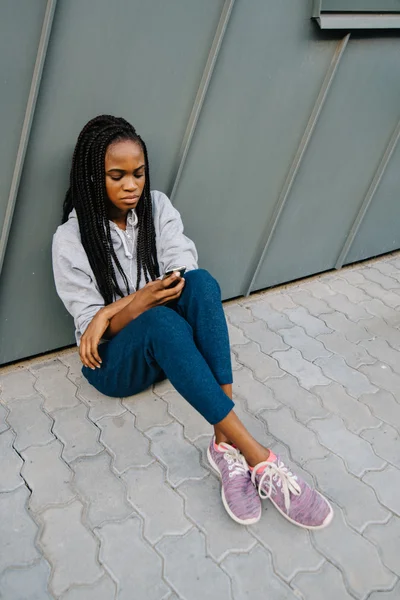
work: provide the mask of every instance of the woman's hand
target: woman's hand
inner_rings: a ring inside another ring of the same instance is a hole
[[[139,312],[138,314],[140,314],[151,308],[165,304],[179,298],[183,290],[185,283],[185,279],[176,274],[174,273],[166,279],[152,281],[136,292],[132,303]]]
[[[87,367],[93,369],[100,366],[102,361],[98,353],[98,346],[100,341],[108,327],[110,322],[110,318],[109,314],[105,308],[101,308],[93,318],[82,336],[79,348],[79,352],[82,363]]]

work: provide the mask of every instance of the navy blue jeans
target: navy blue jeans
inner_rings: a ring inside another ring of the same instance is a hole
[[[82,368],[83,375],[99,391],[107,396],[122,397],[134,395],[146,389],[154,383],[167,377],[179,393],[211,424],[216,424],[230,412],[234,405],[219,385],[232,383],[232,372],[228,331],[221,301],[221,293],[218,283],[207,271],[199,269],[185,274],[186,283],[180,298],[166,306],[156,307],[148,310],[132,321],[112,339],[99,346],[99,353],[102,359],[101,369],[92,370],[86,367]]]

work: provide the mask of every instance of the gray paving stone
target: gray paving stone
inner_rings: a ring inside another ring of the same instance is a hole
[[[24,486],[17,489],[12,492],[0,494],[0,532],[1,546],[2,550],[0,554],[0,573],[9,566],[24,566],[38,559],[40,555],[35,545],[35,539],[37,532],[37,527],[26,511],[26,504],[29,494],[28,489]]]
[[[374,394],[368,394],[360,396],[360,401],[367,405],[375,416],[390,424],[400,432],[400,404],[395,399],[393,395],[384,390],[380,390]]]
[[[329,562],[325,562],[319,571],[312,573],[301,573],[296,576],[291,583],[292,587],[301,593],[303,598],[307,600],[321,600],[321,592],[323,589],[323,600],[353,600],[354,596],[350,595],[346,588],[340,571]]]
[[[350,320],[343,314],[338,312],[324,314],[319,317],[326,323],[330,329],[341,333],[351,342],[357,343],[364,339],[371,339],[376,334],[367,331],[366,326],[371,327],[370,326],[374,319],[363,320],[361,323],[356,323]]]
[[[53,596],[47,591],[47,584],[50,573],[50,567],[46,561],[42,559],[37,563],[25,568],[11,569],[6,571],[0,579],[0,598],[7,600],[53,600]]]
[[[317,418],[327,416],[328,412],[322,405],[318,397],[302,388],[299,384],[296,378],[288,374],[281,378],[267,381],[266,385],[271,389],[276,400],[287,406],[293,410],[298,420],[306,424],[311,418]],[[326,386],[321,386],[320,390]]]
[[[330,333],[330,329],[325,325],[324,321],[323,321],[317,317],[312,316],[304,307],[298,307],[298,308],[286,311],[286,313],[289,317],[291,321],[304,329],[308,335],[314,338],[322,334]]]
[[[378,299],[371,299],[361,304],[371,315],[384,319],[390,326],[398,326],[400,322],[400,312],[389,307],[385,303]]]
[[[398,600],[400,597],[400,580],[393,589],[394,590],[383,592],[375,592],[369,596],[369,600]]]
[[[358,436],[346,429],[342,420],[336,416],[331,416],[324,419],[311,421],[308,425],[312,430],[316,432],[321,443],[332,452],[339,456],[344,462],[349,472],[356,476],[361,477],[366,471],[374,469],[382,469],[385,465],[385,461],[374,454],[369,443],[363,440]]]
[[[381,388],[385,389],[391,393],[392,393],[396,400],[400,402],[400,375],[392,371],[392,369],[385,364],[377,361],[374,365],[366,365],[360,368],[360,369],[368,378],[372,383]],[[369,393],[367,390],[365,393]]]
[[[330,358],[318,359],[314,363],[319,366],[324,374],[332,380],[340,383],[344,386],[348,393],[358,399],[363,393],[373,393],[378,389],[370,383],[369,379],[358,370],[353,369],[349,367],[342,357],[338,355],[332,355]],[[361,367],[360,370],[361,370],[366,367]]]
[[[308,310],[312,315],[317,316],[321,314],[331,312],[331,308],[326,301],[316,297],[307,292],[307,289],[299,290],[294,289],[287,292],[294,301],[293,306],[288,308],[294,308],[298,305],[302,306]]]
[[[192,441],[202,435],[206,435],[211,436],[213,433],[213,428],[181,395],[175,390],[164,395],[163,398],[168,404],[168,413],[183,425],[184,433],[185,437]]]
[[[362,480],[373,487],[381,503],[397,515],[400,516],[400,497],[399,493],[400,485],[400,470],[389,464],[384,470],[377,472],[370,472],[365,475]]]
[[[52,412],[62,408],[73,407],[79,404],[79,400],[76,396],[77,388],[75,384],[67,378],[68,368],[57,359],[37,364],[30,368],[37,378],[35,385],[36,390],[44,397],[44,407],[47,412]]]
[[[362,274],[369,280],[379,284],[383,288],[387,290],[391,290],[400,288],[400,284],[397,280],[382,273],[376,268],[370,267],[366,267],[361,270]]]
[[[235,354],[232,348],[231,349],[231,361],[232,371],[240,370],[242,367],[242,365],[238,362]],[[239,345],[238,347],[240,347]]]
[[[361,533],[363,532],[368,524],[374,522],[385,523],[388,519],[390,514],[378,501],[374,492],[371,488],[354,476],[349,474],[340,458],[333,454],[329,454],[325,459],[313,460],[307,462],[306,467],[315,477],[317,481],[319,490],[331,500],[337,504],[343,509],[348,524]]]
[[[386,340],[376,338],[372,340],[364,340],[360,343],[368,352],[371,356],[377,359],[390,366],[395,372],[400,373],[400,352],[394,349],[388,344]]]
[[[384,274],[389,276],[393,276],[397,279],[398,279],[397,274],[397,270],[393,268],[393,265],[392,265],[384,259],[382,260],[377,260],[371,263],[370,262],[370,266]]]
[[[299,289],[303,289],[312,295],[319,299],[325,299],[326,297],[335,293],[327,284],[317,279],[306,281],[299,285]]]
[[[248,307],[244,306],[234,303],[235,304],[224,305],[224,311],[226,316],[230,323],[237,326],[244,322],[252,322],[253,318],[252,314]]]
[[[118,600],[130,600],[134,597],[138,599],[159,600],[169,591],[162,578],[162,564],[159,555],[142,539],[141,530],[142,526],[138,517],[131,517],[124,522],[107,524],[96,531],[102,541],[99,556],[101,562],[111,571],[118,583]]]
[[[270,432],[277,440],[282,442],[290,448],[290,452],[294,460],[302,465],[309,460],[313,458],[323,458],[329,453],[318,441],[314,433],[295,419],[289,409],[285,407],[275,411],[264,411],[260,414],[265,421]],[[321,421],[311,421],[311,423],[318,423]]]
[[[147,433],[152,442],[151,447],[152,452],[167,469],[166,479],[174,488],[186,479],[200,479],[204,477],[207,472],[200,464],[200,456],[198,450],[183,438],[183,429],[181,425],[175,422],[165,427],[157,427],[149,429]]]
[[[247,337],[246,337],[241,329],[235,326],[228,322],[227,325],[228,325],[228,329],[230,344],[233,345],[245,344],[249,341]]]
[[[339,277],[332,280],[329,283],[330,288],[339,294],[346,296],[350,302],[356,305],[362,302],[370,299],[368,295],[361,289],[356,285],[351,284]],[[332,307],[338,310],[342,309],[338,308],[333,304],[331,304]],[[329,298],[328,304],[330,303],[333,297]]]
[[[146,466],[152,463],[154,459],[149,453],[150,446],[149,441],[135,426],[135,417],[128,411],[119,416],[109,417],[105,417],[98,421],[98,425],[101,430],[100,440],[109,451],[112,456],[112,467],[119,475],[131,466]]]
[[[273,565],[275,573],[287,582],[291,581],[296,574],[302,571],[316,570],[322,566],[324,559],[322,555],[315,550],[310,540],[309,532],[290,523],[278,512],[268,500],[265,500],[263,514],[260,521],[251,527],[251,531],[261,544],[267,548],[272,555],[273,559]]]
[[[82,586],[76,587],[74,586],[61,597],[60,600],[113,600],[116,596],[116,585],[108,575],[105,575],[94,584],[91,586]]]
[[[359,345],[348,341],[344,335],[338,332],[332,332],[331,334],[323,335],[318,338],[328,350],[342,357],[350,367],[357,369],[364,364],[372,364],[377,360],[369,355],[365,348]]]
[[[272,356],[277,360],[281,368],[297,378],[303,387],[308,390],[317,385],[328,385],[331,383],[330,379],[326,378],[319,367],[312,363],[304,359],[299,351],[293,348],[292,348],[284,352],[274,352]]]
[[[74,485],[80,495],[84,500],[87,507],[86,514],[86,520],[91,528],[101,525],[105,521],[109,521],[123,519],[130,515],[133,511],[126,498],[126,490],[121,480],[112,473],[110,467],[111,459],[105,452],[97,456],[79,459],[73,465],[75,473]]]
[[[210,475],[201,481],[187,481],[181,484],[178,489],[180,494],[184,497],[186,514],[194,521],[205,535],[206,541],[207,553],[217,562],[221,561],[228,552],[249,552],[256,542],[245,527],[238,526],[228,515],[222,503],[219,479],[215,476]]]
[[[151,427],[158,426],[165,426],[172,422],[172,418],[167,411],[167,403],[150,389],[136,395],[122,399],[122,403],[131,413],[135,415],[135,425],[142,433]]]
[[[247,301],[248,304],[252,305],[260,303],[261,304],[267,304],[275,310],[282,312],[288,309],[295,308],[296,306],[288,294],[289,290],[282,291],[269,290],[264,293],[260,295],[261,300],[256,300],[256,297],[251,297]],[[244,304],[245,300],[241,300],[241,304]]]
[[[165,379],[155,384],[154,383],[153,390],[156,395],[161,397],[166,393],[175,389],[171,383],[168,379]],[[134,396],[135,398],[139,396]]]
[[[145,469],[137,468],[130,469],[122,475],[122,479],[126,483],[128,492],[128,500],[141,515],[144,520],[144,537],[153,545],[165,535],[181,535],[187,532],[192,526],[184,514],[184,504],[181,496],[166,483],[164,471],[158,463],[154,463]]]
[[[387,341],[390,346],[397,350],[400,350],[400,331],[396,328],[389,326],[385,321],[378,317],[373,317],[373,318],[363,322],[369,333],[369,336],[364,339],[370,339],[374,337],[382,338]]]
[[[164,567],[165,578],[184,600],[204,600],[204,598],[211,600],[223,599],[229,600],[231,596],[230,591],[230,581],[228,577],[206,554],[204,536],[195,529],[191,529],[185,536],[173,536],[165,538],[158,543],[156,547],[163,557],[165,562]]]
[[[296,326],[287,329],[283,329],[278,332],[282,337],[286,344],[300,351],[303,357],[307,360],[311,362],[318,358],[327,357],[331,356],[331,352],[328,352],[322,343],[316,339],[309,336],[302,327]]]
[[[400,518],[393,516],[386,524],[370,524],[364,533],[365,537],[375,543],[378,547],[381,553],[383,563],[391,570],[400,577],[400,554],[399,550],[400,530]]]
[[[367,430],[361,433],[361,437],[370,442],[376,454],[393,465],[400,469],[400,436],[399,432],[388,424],[384,423],[379,429]]]
[[[289,587],[278,578],[274,572],[270,553],[258,545],[249,553],[244,555],[240,554],[232,554],[226,558],[222,564],[223,569],[228,573],[232,580],[232,588],[234,600],[269,600],[295,600],[299,598]]]
[[[36,393],[34,386],[36,379],[26,368],[18,368],[16,370],[0,376],[0,397],[3,402],[6,403],[10,400],[26,397]]]
[[[245,332],[248,339],[258,343],[260,345],[262,352],[268,355],[275,351],[285,350],[289,348],[283,341],[282,337],[276,333],[269,330],[263,321],[257,321],[253,323],[245,323],[241,326]]]
[[[365,291],[369,296],[382,300],[388,307],[395,308],[400,306],[400,295],[396,291],[392,291],[386,290],[376,283],[366,280],[364,282],[359,284],[359,287]]]
[[[289,327],[292,327],[292,323],[284,313],[275,310],[268,304],[259,302],[254,304],[250,305],[250,309],[253,316],[265,322],[269,330],[277,332],[282,329]]]
[[[9,402],[8,405],[10,412],[8,416],[8,421],[16,434],[16,438],[14,444],[15,448],[20,451],[32,445],[41,445],[46,444],[55,439],[51,431],[53,421],[43,412],[42,408],[43,398],[37,394],[26,399],[17,399]]]
[[[78,500],[70,504],[62,507],[49,508],[42,515],[44,526],[41,535],[40,544],[53,568],[50,585],[56,596],[62,594],[72,585],[94,584],[97,579],[101,576],[102,572],[96,560],[97,550],[97,544],[94,538],[84,526],[82,522],[82,516],[83,506]]]
[[[77,397],[83,401],[89,408],[88,416],[91,421],[96,422],[103,417],[112,416],[118,416],[125,412],[125,407],[123,407],[119,398],[114,398],[104,395],[99,392],[83,377],[78,381],[79,385],[77,393]]]
[[[340,312],[345,314],[349,319],[356,322],[365,319],[369,319],[372,315],[365,309],[363,304],[356,304],[350,301],[348,297],[343,294],[338,293],[333,296],[330,296],[327,300],[332,309]]]
[[[73,473],[72,471],[61,458],[62,449],[62,445],[57,439],[45,446],[31,447],[26,449],[22,454],[24,460],[24,464],[21,472],[32,491],[29,501],[29,507],[34,512],[38,512],[43,510],[50,505],[62,504],[70,501],[75,497],[75,493],[72,489],[71,484]]]
[[[55,423],[53,427],[53,431],[56,435],[64,444],[63,457],[67,462],[71,462],[80,456],[95,455],[103,450],[103,446],[97,441],[100,433],[99,429],[92,424],[87,417],[87,408],[82,404],[77,405],[79,406],[58,410],[54,414]]]
[[[254,379],[251,372],[247,369],[242,369],[235,374],[233,388],[234,398],[244,399],[251,413],[255,414],[261,410],[267,408],[274,409],[280,407],[280,403],[275,399],[269,387],[264,383],[262,383]]]
[[[368,281],[359,271],[357,268],[355,269],[344,268],[337,273],[339,279],[343,279],[350,284],[355,286],[359,286],[364,283]]]
[[[17,453],[13,447],[13,444],[15,437],[11,430],[8,430],[0,434],[0,463],[1,467],[0,492],[9,492],[16,489],[25,483],[20,475],[23,462],[21,458]]]
[[[345,422],[347,428],[354,433],[358,434],[364,429],[377,427],[380,425],[380,421],[374,417],[366,406],[359,401],[350,396],[340,384],[332,383],[328,386],[318,386],[313,389],[313,392],[318,395],[321,400],[323,405],[328,411],[341,417]]]
[[[234,347],[238,359],[241,363],[251,370],[256,378],[261,381],[264,381],[269,378],[280,377],[286,374],[279,367],[276,360],[260,351],[259,345],[254,342],[249,342],[248,344]]]
[[[69,354],[64,354],[59,357],[59,359],[64,365],[68,367],[68,371],[67,376],[73,383],[78,384],[82,376],[82,363],[80,359],[78,351],[76,351]]]
[[[347,587],[355,597],[361,599],[366,597],[368,593],[375,590],[389,589],[394,586],[395,576],[383,565],[375,546],[366,539],[347,526],[340,509],[335,507],[335,517],[329,527],[312,533],[315,546],[341,570]]]
[[[9,425],[6,421],[7,413],[8,415],[8,411],[0,402],[0,433],[1,433],[9,429]]]
[[[236,397],[234,395],[235,404],[234,411],[240,420],[255,439],[256,439],[261,443],[265,445],[269,442],[269,437],[268,437],[264,421],[255,416],[252,412],[251,409],[245,408],[246,404],[242,398]],[[209,443],[209,439],[207,439],[207,443]]]

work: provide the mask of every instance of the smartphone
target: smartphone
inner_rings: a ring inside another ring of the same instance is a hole
[[[184,277],[183,276],[186,271],[186,266],[181,266],[169,270],[165,273],[163,279],[165,279],[171,275],[176,272],[179,272],[180,277]],[[172,284],[169,288],[174,287],[179,283],[179,278],[177,281]]]

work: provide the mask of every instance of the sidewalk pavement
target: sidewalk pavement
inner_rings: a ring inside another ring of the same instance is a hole
[[[205,453],[212,429],[166,381],[134,398],[112,399],[97,393],[81,376],[79,358],[74,350],[0,371],[0,597],[4,600],[246,600],[400,600],[400,253],[375,261],[225,304],[233,353],[236,411],[253,435],[280,455],[330,499],[335,509],[335,520],[327,529],[312,533],[287,523],[267,501],[260,523],[250,527],[239,526],[226,515],[220,499],[219,483],[208,466]]]

